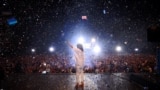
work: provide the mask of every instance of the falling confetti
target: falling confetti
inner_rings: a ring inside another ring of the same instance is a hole
[[[146,28],[155,23],[159,23],[159,16],[160,14],[158,6],[158,1],[146,1],[131,0],[127,1],[127,0],[116,1],[108,0],[109,1],[103,0],[98,1],[94,0],[86,0],[82,1],[76,0],[75,1],[71,0],[47,0],[38,2],[31,0],[25,1],[27,2],[22,1],[2,0],[1,9],[0,24],[2,28],[0,35],[1,41],[0,45],[3,49],[0,51],[0,55],[6,56],[10,56],[25,54],[29,53],[32,47],[36,47],[36,53],[44,53],[48,52],[49,54],[47,47],[52,46],[57,47],[56,50],[61,51],[66,50],[61,47],[65,47],[64,40],[70,40],[75,39],[73,37],[79,34],[79,31],[82,31],[86,37],[98,36],[99,40],[95,43],[101,43],[103,46],[102,50],[107,53],[115,51],[114,46],[120,44],[125,46],[123,47],[126,53],[134,53],[134,47],[138,48],[141,52],[137,53],[149,53],[154,54],[156,49],[157,45],[153,43],[149,43],[146,39],[147,39],[146,32]],[[14,27],[7,27],[10,26],[16,26]]]

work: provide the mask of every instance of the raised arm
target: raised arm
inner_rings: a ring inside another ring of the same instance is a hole
[[[68,46],[72,48],[73,48],[73,46],[68,40],[67,42]]]

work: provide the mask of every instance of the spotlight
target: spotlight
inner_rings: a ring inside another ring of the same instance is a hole
[[[50,52],[54,52],[55,49],[52,47],[50,47],[49,50]]]
[[[94,39],[93,37],[91,40],[92,43],[95,43],[96,41],[95,37]]]
[[[84,39],[85,38],[81,37],[78,39],[78,43],[83,44],[84,43]]]
[[[31,53],[32,51],[34,54],[35,50],[36,49],[31,49]]]
[[[93,49],[95,53],[99,53],[101,50],[99,46],[95,46]]]
[[[136,51],[136,52],[140,50],[137,48],[135,48],[134,51]]]
[[[118,52],[122,51],[122,47],[121,46],[117,46],[116,49],[117,53]]]

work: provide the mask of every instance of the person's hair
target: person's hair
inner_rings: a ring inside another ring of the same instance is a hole
[[[77,44],[77,48],[78,48],[82,51],[83,51],[83,47],[82,44]]]

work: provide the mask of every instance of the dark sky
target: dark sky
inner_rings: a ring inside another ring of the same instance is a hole
[[[147,41],[147,29],[150,25],[160,23],[160,16],[159,5],[158,0],[1,0],[0,11],[1,11],[0,20],[1,29],[0,32],[0,56],[7,56],[14,55],[14,56],[30,54],[32,48],[36,48],[37,53],[48,53],[48,47],[52,46],[56,47],[56,51],[63,51],[67,47],[64,42],[72,39],[70,38],[78,33],[88,33],[91,35],[98,37],[99,42],[103,43],[102,47],[104,51],[109,53],[114,52],[114,46],[119,45],[124,47],[126,53],[135,53],[134,48],[138,48],[140,53],[155,53],[155,48],[157,45],[157,43],[152,43]],[[6,22],[11,18],[15,18],[18,22],[14,25],[10,25]],[[83,15],[87,16],[87,20],[81,20]],[[78,29],[81,28],[82,30]]]

